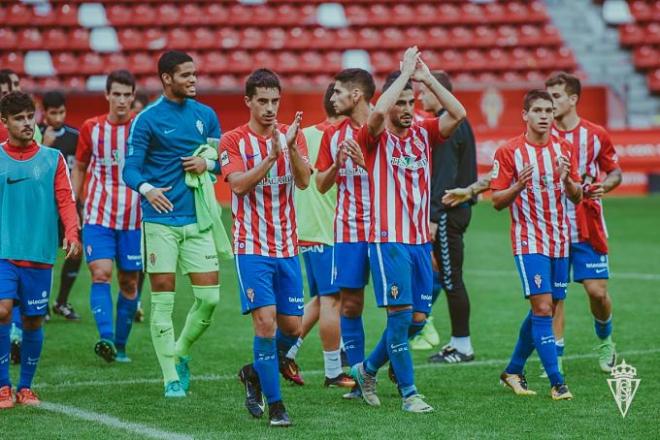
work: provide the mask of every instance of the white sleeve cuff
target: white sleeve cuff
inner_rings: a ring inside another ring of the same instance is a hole
[[[214,160],[209,159],[205,159],[206,163],[207,171],[211,172],[214,170],[216,163]]]
[[[155,188],[155,187],[147,182],[145,182],[141,184],[138,189],[140,194],[144,196],[150,191]]]

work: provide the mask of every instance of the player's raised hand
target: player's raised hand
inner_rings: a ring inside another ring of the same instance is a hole
[[[282,151],[282,148],[280,140],[280,133],[278,127],[278,123],[276,119],[273,123],[272,128],[271,148],[268,154],[268,158],[273,160],[277,160]]]
[[[526,164],[523,168],[518,175],[518,179],[517,183],[521,189],[524,189],[528,183],[532,180],[533,172],[534,167],[530,164]]]
[[[428,67],[421,58],[419,54],[416,62],[415,70],[411,76],[411,80],[415,82],[422,82],[430,77],[431,75],[430,69]]]
[[[562,155],[563,156],[559,156],[557,160],[558,164],[558,170],[560,177],[561,181],[565,181],[568,179],[570,170],[570,162],[568,158]]]
[[[366,169],[366,163],[360,147],[357,142],[353,139],[345,139],[340,145],[340,149],[343,149],[348,157],[350,157],[355,164],[365,169]]]
[[[295,115],[293,123],[289,127],[286,134],[286,138],[287,146],[292,149],[296,149],[296,139],[298,135],[302,119],[302,112],[298,111]]]
[[[188,156],[184,157],[181,157],[183,167],[185,172],[192,172],[197,174],[201,174],[207,171],[207,166],[206,161],[202,158],[198,156]]]
[[[164,193],[172,189],[172,187],[167,187],[163,188],[154,188],[147,192],[145,196],[151,205],[157,212],[162,213],[172,212],[174,207],[173,205],[165,195]]]
[[[469,187],[465,188],[457,188],[446,190],[442,198],[442,203],[451,207],[454,207],[462,203],[469,201],[473,196],[473,194]]]
[[[414,73],[418,59],[419,55],[419,51],[417,46],[412,46],[407,49],[404,53],[403,58],[400,64],[400,69],[402,74],[411,75]]]
[[[66,259],[78,259],[81,255],[82,247],[80,242],[76,241],[70,241],[66,238],[64,238],[62,247],[66,254]]]
[[[340,144],[339,149],[338,147],[337,154],[335,160],[335,161],[337,168],[343,168],[345,164],[348,157],[348,154],[346,150],[343,146],[343,144]]]
[[[585,195],[589,198],[595,200],[601,199],[605,193],[602,183],[595,183],[588,185],[588,186],[585,191]]]
[[[56,131],[52,126],[48,125],[44,131],[43,133],[42,140],[43,145],[49,146],[53,145],[56,139],[57,135],[56,136]]]

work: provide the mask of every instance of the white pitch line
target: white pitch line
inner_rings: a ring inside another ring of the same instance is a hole
[[[135,379],[108,381],[95,381],[65,382],[57,384],[42,383],[33,385],[35,389],[44,388],[60,388],[111,386],[137,385],[144,384],[162,384],[162,378],[137,378]],[[454,364],[422,363],[415,366],[415,370],[420,370],[460,366],[473,367],[499,365],[506,365],[510,359],[492,359],[476,360],[468,363]],[[229,380],[238,380],[236,374],[224,374],[220,375],[212,374],[196,375],[192,376],[193,382],[217,382]],[[660,348],[654,348],[643,350],[634,350],[618,353],[619,357],[651,354],[660,353]],[[563,357],[564,360],[596,359],[598,355],[594,353],[586,353],[582,354],[568,355]],[[308,370],[303,372],[304,376],[319,376],[324,374],[324,370]],[[533,357],[529,360],[533,362],[538,361],[537,357]]]
[[[610,274],[610,278],[615,279],[623,279],[643,281],[660,281],[660,274],[650,273],[626,272],[618,272],[612,271]],[[518,273],[514,271],[491,269],[465,269],[466,274],[474,274],[480,276],[518,276]]]
[[[81,409],[76,407],[50,402],[43,402],[35,408],[62,414],[75,418],[93,422],[112,428],[128,431],[133,434],[137,434],[149,438],[165,440],[194,440],[194,437],[189,435],[166,431],[158,429],[145,425],[133,422],[129,422],[110,415]]]

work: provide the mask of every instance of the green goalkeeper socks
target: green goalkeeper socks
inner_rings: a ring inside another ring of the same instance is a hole
[[[174,305],[175,292],[152,292],[151,297],[151,318],[150,322],[152,341],[163,375],[165,384],[170,382],[180,380],[176,371],[174,358],[175,350],[175,342],[172,316]]]
[[[189,356],[189,352],[192,345],[204,332],[211,324],[213,313],[219,301],[220,296],[219,291],[219,285],[207,286],[197,286],[193,285],[192,287],[195,300],[189,312],[183,329],[176,343],[176,355],[179,357]]]

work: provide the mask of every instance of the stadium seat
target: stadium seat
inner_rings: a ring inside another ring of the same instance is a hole
[[[268,51],[259,51],[254,53],[253,57],[254,67],[257,68],[265,68],[273,70],[277,68],[277,61],[275,56],[272,52]]]
[[[494,28],[489,26],[477,26],[471,35],[471,44],[482,47],[488,47],[493,45],[496,39],[497,34]]]
[[[381,47],[391,49],[403,48],[407,47],[403,32],[397,27],[387,27],[380,32],[380,38],[379,36],[380,43],[378,47]]]
[[[100,54],[92,52],[84,54],[79,58],[79,63],[78,68],[79,72],[88,75],[92,75],[101,74],[105,72],[105,64],[103,59]]]
[[[356,27],[360,27],[364,25],[370,24],[370,18],[368,14],[367,8],[364,6],[355,4],[355,5],[352,4],[345,7],[345,13],[348,21],[352,26]]]
[[[55,16],[54,23],[60,26],[70,27],[73,26],[78,26],[78,7],[74,5],[68,4],[64,4],[60,5],[54,5],[55,11]]]
[[[143,47],[149,50],[160,50],[164,49],[167,45],[167,35],[159,28],[150,28],[145,30],[143,34],[143,39],[144,45]]]
[[[187,50],[192,47],[199,49],[198,47],[192,45],[193,40],[188,30],[184,28],[175,28],[167,32],[166,39],[166,46],[168,49],[179,50]]]
[[[109,22],[113,25],[117,27],[121,27],[125,26],[132,25],[132,12],[130,7],[120,4],[114,4],[116,5],[111,5],[106,8],[106,15]]]
[[[247,50],[260,48],[263,46],[264,36],[263,32],[259,28],[255,27],[250,27],[242,30],[240,37],[240,47]]]
[[[660,69],[656,69],[655,71],[648,74],[647,79],[649,86],[649,87],[652,91],[656,93],[660,93]]]
[[[224,25],[228,23],[230,15],[227,7],[221,4],[215,3],[211,3],[209,4],[205,4],[202,8],[205,19],[205,23],[209,25]]]
[[[366,49],[370,49],[381,48],[382,43],[379,32],[374,28],[367,27],[365,28],[360,28],[358,32],[358,39],[362,48]]]
[[[24,50],[35,50],[43,47],[42,38],[42,34],[38,29],[34,28],[26,28],[18,31],[18,47]]]
[[[156,10],[151,6],[147,4],[137,4],[134,8],[131,15],[131,24],[141,26],[148,26],[152,25],[157,24],[157,17]]]
[[[69,39],[66,32],[61,28],[49,28],[44,31],[42,47],[46,49],[57,51],[66,49],[69,45]],[[3,37],[0,30],[0,48],[1,46]]]
[[[264,43],[264,48],[275,49],[281,49],[285,48],[287,41],[287,35],[283,28],[271,28],[266,31],[266,35]]]
[[[217,87],[227,89],[236,88],[242,85],[238,78],[233,75],[219,75],[217,82]]]
[[[427,3],[422,3],[414,6],[415,10],[414,11],[415,20],[420,24],[426,25],[430,25],[436,23],[437,21],[436,15],[437,11],[435,5]]]
[[[295,53],[287,51],[282,51],[277,54],[276,59],[277,64],[276,71],[281,72],[285,74],[289,73],[298,72],[307,68],[300,62],[300,58]]]
[[[180,23],[182,17],[181,12],[177,7],[171,4],[163,4],[158,6],[157,11],[156,22],[161,26],[170,26],[175,25]]]
[[[301,54],[300,59],[300,63],[301,71],[308,73],[314,74],[318,73],[325,72],[327,68],[324,64],[324,58],[316,51],[306,51]]]
[[[343,28],[336,31],[330,41],[326,41],[324,45],[326,48],[345,49],[355,48],[355,47],[359,46],[359,42],[357,40],[357,34],[354,29],[347,28]]]
[[[135,28],[124,28],[122,29],[118,29],[118,37],[120,45],[124,51],[131,51],[141,49],[146,49],[146,43],[143,39],[143,36],[141,31]]]
[[[249,54],[245,51],[241,50],[232,51],[228,57],[227,70],[228,73],[247,73],[251,71],[253,67],[252,59]]]
[[[192,46],[200,50],[216,48],[220,48],[220,42],[216,33],[212,32],[209,28],[203,27],[193,29],[192,34]]]
[[[132,71],[135,75],[148,74],[154,75],[157,71],[157,67],[156,60],[151,57],[148,53],[144,52],[140,52],[129,55],[129,62]]]
[[[184,5],[181,7],[177,23],[188,26],[192,25],[199,26],[208,22],[209,18],[204,16],[204,13],[202,9],[199,5],[193,3],[189,3]]]
[[[273,7],[266,5],[256,5],[248,8],[248,12],[251,16],[251,20],[247,22],[251,25],[264,26],[277,24],[277,15],[276,11]]]
[[[466,27],[460,26],[454,27],[450,30],[449,38],[453,47],[473,47],[473,42],[472,33]]]
[[[238,47],[240,43],[240,34],[237,30],[230,28],[221,28],[218,32],[218,40],[219,46],[225,49],[229,49]]]
[[[54,68],[57,73],[61,75],[65,75],[77,73],[82,73],[80,69],[79,63],[77,58],[70,52],[59,52],[53,56],[53,62]]]
[[[18,39],[15,32],[8,28],[4,27],[0,27],[0,50],[15,49],[18,43]]]
[[[370,61],[373,68],[375,72],[390,72],[398,68],[398,62],[389,52],[383,51],[375,51],[370,53]]]
[[[111,71],[115,70],[124,69],[130,70],[133,66],[130,66],[128,58],[124,54],[120,53],[115,53],[106,55],[105,60],[106,71]]]
[[[636,67],[642,69],[647,69],[651,68],[660,67],[660,51],[654,47],[650,46],[642,46],[635,49],[633,53],[633,61]]]
[[[7,9],[7,13],[5,21],[3,24],[7,26],[21,26],[29,24],[32,16],[30,9],[26,5],[19,3],[14,3]]]

